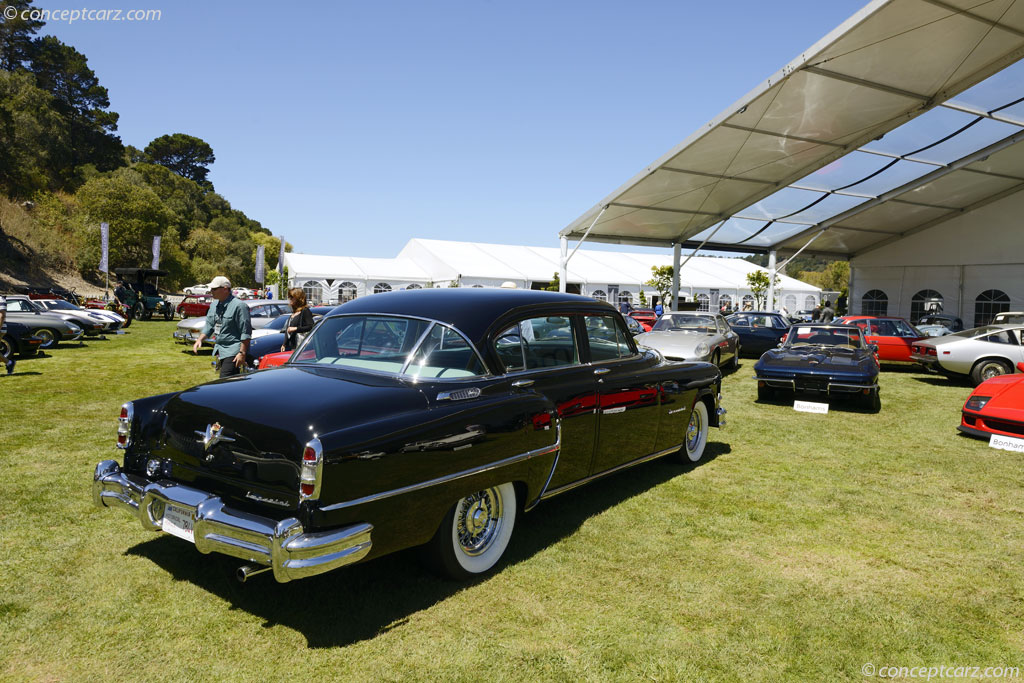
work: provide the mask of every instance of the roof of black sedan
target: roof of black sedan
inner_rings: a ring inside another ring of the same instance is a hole
[[[337,314],[368,313],[398,314],[432,319],[448,323],[467,335],[475,342],[480,340],[488,328],[500,317],[513,310],[534,306],[545,306],[581,310],[586,309],[603,313],[615,313],[614,306],[585,296],[537,290],[486,288],[436,288],[392,292],[360,297],[338,307],[332,312]]]

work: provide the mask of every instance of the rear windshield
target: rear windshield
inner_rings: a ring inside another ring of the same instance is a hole
[[[327,318],[318,325],[291,359],[292,364],[336,365],[363,371],[423,378],[453,379],[482,376],[488,374],[474,348],[459,332],[449,326],[420,319],[380,315],[354,315]]]

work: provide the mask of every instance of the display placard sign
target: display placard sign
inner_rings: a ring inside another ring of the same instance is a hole
[[[1020,453],[1024,453],[1024,439],[993,434],[990,437],[989,446],[993,448]]]
[[[794,411],[821,414],[827,414],[829,411],[829,403],[824,403],[794,400]]]

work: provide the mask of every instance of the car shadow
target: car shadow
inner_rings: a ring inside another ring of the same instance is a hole
[[[919,382],[934,386],[972,386],[966,379],[962,380],[955,378],[948,378],[944,376],[929,375],[925,376],[915,377],[914,379]]]
[[[756,399],[755,403],[763,405],[773,405],[787,407],[792,409],[796,400],[828,404],[830,412],[842,412],[872,414],[877,414],[881,408],[880,404],[870,405],[863,403],[859,397],[851,397],[827,398],[813,395],[795,394],[783,391],[774,393],[769,397]]]
[[[126,550],[125,555],[146,558],[171,574],[173,580],[189,582],[227,601],[233,609],[242,609],[262,619],[265,629],[280,625],[302,632],[310,648],[344,647],[401,627],[416,613],[489,578],[466,582],[436,578],[418,560],[419,549],[413,548],[317,576],[278,585],[268,571],[241,585],[234,576],[242,561],[219,554],[203,556],[183,542],[163,534]],[[524,561],[573,534],[590,518],[731,452],[728,443],[710,442],[700,463],[682,464],[668,458],[659,458],[545,501],[533,511],[518,517],[512,539],[497,572]]]

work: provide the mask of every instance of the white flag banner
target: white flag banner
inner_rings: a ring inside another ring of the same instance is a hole
[[[104,222],[100,224],[101,236],[101,255],[99,269],[102,272],[109,273],[108,263],[109,249],[109,227],[108,223]]]
[[[255,268],[255,281],[262,284],[265,279],[264,269],[265,267],[264,263],[265,259],[265,245],[258,245],[257,250]]]
[[[159,268],[160,252],[160,248],[161,236],[157,235],[153,238],[152,252],[153,256],[152,266],[151,267],[155,270]]]
[[[285,242],[283,236],[279,237],[280,243],[279,255],[277,269],[279,273],[283,276],[284,264]]]

